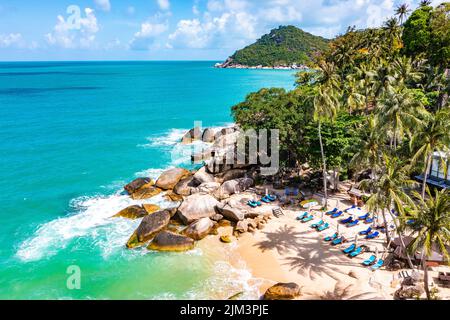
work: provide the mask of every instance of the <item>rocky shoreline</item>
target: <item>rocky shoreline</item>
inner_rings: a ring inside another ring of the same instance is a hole
[[[298,64],[286,65],[266,66],[260,65],[254,66],[244,65],[236,63],[235,64],[231,58],[229,58],[224,62],[215,64],[214,68],[227,69],[247,69],[268,70],[308,70],[309,68],[305,65]]]
[[[149,199],[160,194],[164,194],[165,199],[173,203],[173,207],[168,209],[161,208],[156,205],[145,204],[141,206],[136,205],[128,207],[119,212],[114,216],[130,219],[141,219],[141,223],[130,237],[125,246],[130,249],[146,246],[149,250],[164,251],[185,251],[193,249],[196,243],[209,235],[218,235],[217,228],[233,226],[233,232],[220,237],[221,242],[228,243],[243,233],[263,229],[265,224],[271,219],[271,214],[261,214],[249,207],[246,203],[253,198],[243,199],[239,194],[255,186],[255,182],[258,176],[258,168],[251,166],[229,164],[224,160],[228,152],[235,149],[240,131],[238,127],[225,128],[218,132],[214,132],[210,129],[202,130],[195,128],[186,133],[179,143],[188,144],[198,140],[207,141],[212,144],[206,155],[202,154],[205,165],[195,171],[191,171],[181,168],[175,168],[164,171],[156,181],[149,178],[137,178],[123,188],[131,198],[135,200]]]

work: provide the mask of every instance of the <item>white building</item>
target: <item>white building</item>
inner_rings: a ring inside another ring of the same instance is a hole
[[[443,188],[450,188],[450,160],[447,154],[441,153],[436,151],[433,156],[432,165],[429,173],[428,171],[427,183],[434,187]],[[423,175],[415,177],[423,182]]]

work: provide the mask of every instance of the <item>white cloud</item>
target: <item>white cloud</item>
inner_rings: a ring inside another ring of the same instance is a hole
[[[23,38],[21,34],[19,33],[11,33],[6,35],[0,34],[0,48],[17,47],[22,47],[23,45]]]
[[[159,22],[153,23],[149,21],[145,21],[147,22],[142,23],[139,31],[135,33],[133,38],[130,42],[130,47],[134,50],[146,50],[150,48],[154,43],[156,38],[168,30],[168,25],[167,21],[165,22]]]
[[[103,11],[110,11],[111,9],[111,5],[109,0],[94,0],[95,3],[97,7],[98,8]]]
[[[57,23],[51,33],[46,34],[45,38],[49,44],[62,47],[67,49],[80,48],[91,48],[95,43],[96,34],[99,30],[99,26],[94,12],[95,11],[89,8],[84,9],[85,17],[79,17],[79,19],[71,20],[68,17],[67,21],[63,16],[59,15],[57,18]]]
[[[158,5],[161,10],[169,10],[170,8],[170,4],[169,0],[157,0]]]

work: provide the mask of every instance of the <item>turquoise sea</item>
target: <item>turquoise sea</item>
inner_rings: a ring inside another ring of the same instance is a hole
[[[195,120],[203,121],[203,126],[223,126],[232,122],[230,107],[243,100],[246,94],[266,86],[293,88],[293,72],[266,70],[225,70],[212,68],[213,62],[18,62],[0,64],[0,180],[3,187],[0,195],[0,299],[191,299],[225,298],[227,294],[246,290],[249,274],[242,270],[232,269],[220,255],[203,248],[180,254],[164,254],[139,250],[128,250],[123,246],[140,221],[110,218],[118,211],[135,203],[120,192],[125,183],[139,176],[157,177],[163,169],[181,164],[185,159],[173,155],[172,150],[183,133],[194,125]],[[81,290],[71,290],[66,285],[67,267],[77,265],[81,271]],[[161,196],[146,202],[167,205]]]

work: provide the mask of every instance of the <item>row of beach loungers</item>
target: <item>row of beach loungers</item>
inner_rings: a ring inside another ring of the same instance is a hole
[[[361,220],[368,224],[373,222],[373,218],[371,218],[369,213],[360,216],[355,220],[351,217],[342,220],[338,222],[347,225],[347,227],[352,227],[357,225]],[[354,243],[341,251],[345,254],[352,258],[356,257],[365,252],[367,248],[366,246],[358,246]],[[369,267],[374,271],[382,267],[384,263],[383,259],[377,259],[376,255],[371,255],[368,259],[362,262],[363,265]],[[328,242],[333,246],[341,245],[348,240],[344,236],[339,235],[337,232],[332,235],[324,238],[324,241]],[[365,230],[359,232],[359,235],[364,236],[368,240],[375,239],[380,235],[379,231],[374,231],[371,226]],[[322,220],[311,224],[311,228],[315,229],[320,232],[330,228],[330,224]],[[315,217],[307,212],[305,212],[296,217],[300,222],[305,223],[312,221]],[[336,208],[326,213],[332,218],[336,218],[343,215],[344,211],[340,211]],[[356,209],[356,210],[361,209],[354,206],[345,211],[346,212]]]

